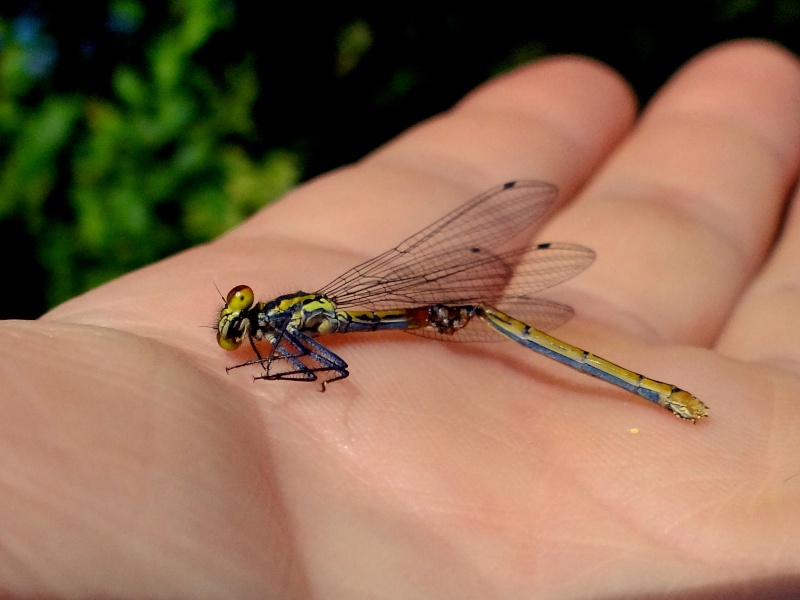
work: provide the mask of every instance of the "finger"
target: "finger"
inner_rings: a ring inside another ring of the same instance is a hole
[[[796,192],[780,239],[773,254],[762,272],[743,296],[718,342],[717,349],[722,353],[742,360],[765,363],[787,368],[795,372],[800,371],[800,291],[800,192]]]
[[[600,320],[619,319],[615,324],[635,335],[652,340],[678,339],[699,344],[710,344],[718,334],[739,295],[761,263],[774,236],[787,192],[793,183],[800,154],[800,114],[797,109],[800,80],[796,58],[771,44],[750,41],[726,44],[702,54],[684,67],[661,91],[646,110],[638,127],[582,196],[549,229],[555,232],[568,231],[599,252],[595,267],[574,282],[597,300],[582,304]]]
[[[569,57],[544,60],[500,78],[478,89],[448,112],[413,128],[357,165],[311,182],[281,203],[259,215],[233,234],[233,244],[237,236],[256,236],[275,229],[269,225],[281,222],[282,235],[307,241],[312,235],[315,244],[336,248],[348,248],[365,256],[380,252],[461,203],[499,183],[514,179],[542,179],[559,185],[565,198],[581,185],[630,127],[634,116],[634,103],[630,91],[620,77],[603,66],[583,58]]]

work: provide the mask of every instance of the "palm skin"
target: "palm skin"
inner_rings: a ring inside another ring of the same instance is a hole
[[[637,119],[631,92],[614,72],[583,58],[563,57],[539,61],[479,88],[449,112],[408,132],[356,165],[313,181],[216,242],[153,265],[60,306],[38,321],[3,323],[3,417],[0,421],[0,514],[4,514],[0,585],[6,592],[59,596],[347,598],[611,598],[692,590],[729,597],[739,589],[782,592],[800,586],[800,358],[798,298],[800,219],[791,195],[800,161],[800,62],[764,42],[737,42],[710,50],[683,67]],[[214,289],[249,283],[261,300],[301,289],[312,291],[358,262],[386,249],[466,199],[496,183],[521,177],[549,180],[561,187],[561,208],[536,238],[579,243],[598,252],[592,268],[556,290],[554,297],[576,307],[577,316],[556,335],[630,368],[689,390],[710,406],[710,417],[692,427],[652,404],[509,344],[463,345],[427,341],[401,334],[366,334],[323,338],[349,364],[352,375],[321,394],[313,384],[254,382],[245,368],[226,374],[224,368],[248,358],[247,347],[228,355],[214,344],[213,326],[221,304]]]

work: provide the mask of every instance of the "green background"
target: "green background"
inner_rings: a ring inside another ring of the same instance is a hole
[[[551,53],[582,53],[606,62],[630,79],[643,102],[687,59],[713,43],[745,36],[765,37],[800,51],[800,0],[640,3],[551,3],[529,6],[536,18],[523,18],[510,7],[488,5],[477,11],[374,3],[372,8],[301,4],[297,8],[215,0],[177,0],[157,3],[131,0],[90,3],[4,2],[0,8],[0,231],[4,293],[0,294],[0,318],[33,318],[66,299],[138,267],[217,236],[305,179],[355,160],[419,120],[446,109],[477,84],[516,65]]]

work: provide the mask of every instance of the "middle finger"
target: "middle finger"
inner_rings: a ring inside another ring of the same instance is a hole
[[[710,345],[718,334],[741,291],[763,261],[780,221],[783,203],[794,180],[794,166],[800,158],[800,115],[793,101],[799,94],[795,58],[777,47],[761,42],[734,42],[710,50],[688,63],[659,93],[645,111],[637,127],[582,195],[548,229],[544,237],[560,239],[558,230],[565,219],[571,232],[581,231],[580,241],[599,251],[596,265],[575,282],[599,301],[581,303],[599,321],[611,321],[633,336]]]

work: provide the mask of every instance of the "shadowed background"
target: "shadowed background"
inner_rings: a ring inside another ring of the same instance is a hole
[[[533,20],[493,5],[479,11],[438,7],[390,13],[382,4],[361,10],[345,5],[320,9],[312,5],[267,7],[260,4],[213,0],[174,0],[168,3],[128,0],[74,4],[49,1],[5,2],[0,6],[0,239],[3,243],[2,273],[6,292],[0,295],[0,318],[35,318],[56,304],[122,274],[219,235],[300,182],[357,159],[414,123],[447,108],[480,82],[517,65],[553,53],[581,53],[605,62],[623,73],[644,103],[685,60],[714,43],[743,36],[765,37],[800,52],[800,0],[723,0],[702,2],[642,3],[541,3]]]

